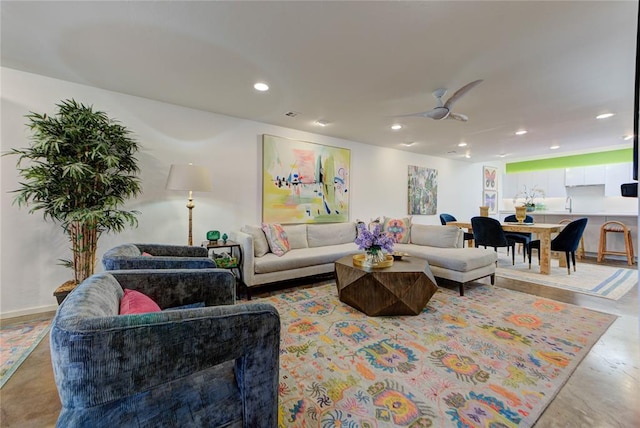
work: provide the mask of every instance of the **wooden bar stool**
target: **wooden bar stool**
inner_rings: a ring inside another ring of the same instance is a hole
[[[585,258],[585,252],[584,241],[584,237],[585,236],[581,237],[580,242],[578,249],[576,253],[577,258],[581,260]],[[572,222],[574,220],[570,219],[564,219],[560,221],[559,220],[559,224],[568,224]]]
[[[600,227],[600,237],[597,261],[601,262],[606,254],[613,255],[626,255],[627,259],[628,265],[632,266],[634,262],[634,253],[632,241],[631,232],[626,225],[618,221],[607,221]],[[615,233],[622,233],[625,245],[625,252],[617,251],[607,250],[606,243],[606,236],[608,232]]]

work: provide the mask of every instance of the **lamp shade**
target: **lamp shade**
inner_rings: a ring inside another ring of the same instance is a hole
[[[169,174],[166,185],[166,189],[174,190],[202,191],[207,192],[213,190],[210,172],[208,168],[191,164],[185,165],[179,165],[173,164],[170,168]]]

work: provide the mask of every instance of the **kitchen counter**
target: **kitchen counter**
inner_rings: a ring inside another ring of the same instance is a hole
[[[539,210],[535,210],[537,211],[527,212],[528,215],[548,215],[571,216],[578,216],[617,217],[637,217],[639,213],[627,212],[580,212],[576,211],[570,212],[565,210],[555,211]],[[501,210],[499,213],[504,215],[515,214],[515,211]]]

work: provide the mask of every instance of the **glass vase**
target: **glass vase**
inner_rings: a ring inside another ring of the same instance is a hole
[[[364,264],[365,266],[374,267],[385,260],[385,255],[381,249],[369,249],[365,251],[365,257]]]

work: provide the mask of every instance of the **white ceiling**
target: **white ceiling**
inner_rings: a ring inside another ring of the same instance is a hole
[[[1,1],[1,66],[184,106],[365,143],[462,160],[468,149],[471,162],[496,160],[500,154],[506,154],[505,161],[632,146],[621,137],[632,133],[637,6],[637,1],[541,1],[315,2],[141,2],[18,2]],[[431,92],[441,87],[450,89],[445,99],[462,86],[476,79],[485,80],[456,103],[454,110],[470,117],[468,122],[394,116],[428,110],[436,105]],[[268,93],[257,93],[251,86],[260,79],[272,86]],[[617,114],[608,120],[596,120],[595,115],[606,112]],[[400,131],[390,131],[389,126],[396,121],[406,126]],[[318,118],[331,123],[325,128],[313,124]],[[523,127],[530,131],[520,138],[513,133]],[[294,119],[283,115],[290,110],[300,114]],[[400,145],[413,140],[417,143],[408,149]],[[462,141],[469,143],[465,149],[456,146]],[[560,149],[549,150],[555,143]]]

